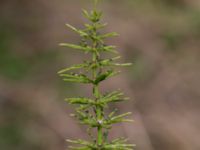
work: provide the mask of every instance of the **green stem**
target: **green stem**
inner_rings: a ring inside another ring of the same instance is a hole
[[[102,145],[103,137],[102,128],[101,124],[102,120],[102,108],[99,106],[97,106],[96,109],[96,115],[97,119],[99,122],[99,126],[97,128],[97,140],[98,146],[101,146]],[[95,93],[98,95],[95,96],[98,101],[99,97],[100,93],[99,94],[98,87],[96,86],[94,86]]]
[[[97,119],[99,122],[99,126],[97,128],[97,142],[98,146],[101,146],[103,141],[103,135],[101,123],[102,119],[102,108],[100,106],[96,106],[96,113],[95,111]],[[97,101],[98,101],[100,97],[100,93],[98,87],[99,86],[94,84],[93,87],[93,94],[95,97]],[[97,65],[98,57],[97,59],[97,55],[94,51],[93,56],[93,63],[94,61]],[[95,80],[97,76],[97,68],[94,68],[93,71],[93,79]],[[95,42],[94,45],[96,45]]]

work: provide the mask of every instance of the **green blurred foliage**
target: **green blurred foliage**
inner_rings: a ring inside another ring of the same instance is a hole
[[[33,150],[35,149],[40,150],[41,148],[40,143],[38,140],[37,143],[33,143],[33,141],[29,141],[25,132],[27,131],[25,130],[31,130],[26,127],[26,126],[29,122],[39,117],[37,115],[36,113],[29,110],[24,104],[22,105],[17,103],[10,99],[0,99],[0,101],[3,101],[0,108],[1,109],[0,112],[1,112],[0,116],[1,120],[0,131],[0,146],[2,149],[9,150],[17,150],[28,149]]]
[[[31,69],[34,67],[38,67],[43,64],[45,63],[46,65],[49,63],[50,63],[58,57],[55,56],[59,53],[55,53],[55,51],[46,51],[44,50],[34,55],[28,56],[24,56],[20,53],[18,53],[16,52],[14,47],[13,42],[14,41],[16,40],[17,36],[14,31],[10,30],[11,29],[6,26],[0,26],[1,30],[0,31],[0,74],[6,78],[14,80],[21,80],[27,77],[28,73],[30,73]]]

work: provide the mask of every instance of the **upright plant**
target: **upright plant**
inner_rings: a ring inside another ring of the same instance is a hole
[[[134,146],[133,144],[126,144],[127,139],[121,137],[110,141],[108,139],[109,130],[111,129],[113,124],[117,123],[133,121],[125,118],[131,114],[130,112],[118,115],[116,115],[116,109],[110,113],[106,113],[105,110],[112,103],[123,101],[127,99],[122,92],[118,90],[112,92],[102,93],[99,88],[101,82],[105,80],[118,74],[120,72],[113,69],[117,66],[128,66],[132,64],[128,63],[122,64],[116,62],[116,60],[120,59],[120,55],[112,58],[103,58],[102,55],[104,53],[113,53],[117,55],[118,53],[116,50],[115,46],[105,44],[105,39],[119,35],[115,32],[102,34],[98,31],[105,27],[106,23],[101,23],[102,12],[98,11],[96,7],[98,0],[94,0],[94,9],[89,12],[83,9],[83,14],[86,19],[87,17],[88,23],[84,23],[84,29],[78,29],[68,24],[66,24],[68,27],[80,35],[81,39],[80,44],[62,43],[61,42],[60,46],[71,48],[85,53],[91,55],[91,60],[86,60],[81,64],[76,64],[68,68],[65,68],[57,73],[62,77],[64,81],[81,83],[88,84],[92,84],[92,92],[91,97],[85,97],[67,98],[66,101],[77,106],[76,109],[76,113],[72,115],[77,118],[80,123],[88,126],[87,133],[91,137],[91,141],[81,140],[82,139],[72,140],[66,140],[74,145],[78,144],[78,146],[70,146],[71,149],[76,150],[132,150]]]

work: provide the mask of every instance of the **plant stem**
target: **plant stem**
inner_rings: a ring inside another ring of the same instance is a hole
[[[97,144],[98,150],[101,150],[101,147],[103,143],[103,137],[102,124],[101,126],[102,120],[102,111],[103,111],[101,107],[102,106],[96,106],[95,110],[96,116],[97,121],[98,119],[99,125],[97,128]],[[93,53],[93,61],[95,64],[95,66],[93,70],[93,79],[95,80],[97,77],[97,70],[99,69],[98,66],[98,58],[99,58],[98,54],[95,49],[97,48],[97,41],[95,40],[93,40],[93,47],[95,51]],[[95,97],[96,101],[98,101],[101,95],[99,89],[98,90],[98,85],[94,84],[93,87],[93,94]],[[93,23],[93,27],[94,27],[93,31],[96,36],[97,34],[96,27],[96,23]],[[94,9],[96,12],[96,6],[98,2],[98,0],[95,0]]]
[[[97,106],[96,110],[96,114],[98,122],[99,122],[99,125],[97,129],[97,135],[98,133],[97,138],[98,147],[99,146],[103,145],[102,144],[103,135],[102,130],[101,121],[102,123],[101,119],[102,121],[102,108],[99,106]],[[97,89],[98,91],[98,87],[94,87]]]
[[[103,136],[101,123],[102,117],[102,108],[100,106],[96,106],[96,111],[95,111],[97,119],[99,123],[99,126],[97,128],[97,144],[99,148],[101,147],[103,140]],[[93,95],[94,95],[96,100],[98,101],[100,97],[100,92],[98,88],[98,85],[94,84],[93,87]],[[98,61],[98,57],[95,51],[93,54],[93,61],[96,65],[97,67],[98,65],[97,66]],[[95,67],[93,70],[93,79],[95,80],[97,76],[97,69],[99,69]],[[96,42],[94,42],[94,48],[96,48]]]

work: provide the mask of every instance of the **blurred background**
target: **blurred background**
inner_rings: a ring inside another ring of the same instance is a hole
[[[134,62],[133,66],[124,69],[122,74],[102,84],[102,90],[109,90],[121,88],[132,100],[121,104],[114,104],[110,109],[117,107],[121,112],[132,111],[134,115],[130,116],[136,121],[132,124],[126,124],[116,125],[110,133],[110,137],[124,136],[129,138],[131,143],[137,143],[137,150],[200,150],[200,62],[200,1],[195,0],[104,0],[99,7],[104,11],[104,21],[108,22],[108,26],[105,30],[105,32],[115,31],[119,33],[119,37],[109,40],[108,43],[119,46],[118,48],[123,57],[123,62]],[[85,127],[79,125],[75,119],[68,116],[73,112],[73,107],[64,102],[64,98],[78,95],[82,96],[90,94],[92,88],[85,86],[80,86],[76,84],[64,83],[56,74],[57,71],[74,63],[79,63],[84,55],[76,51],[58,47],[58,43],[63,42],[78,42],[79,38],[76,34],[70,31],[64,24],[69,23],[77,27],[82,27],[82,23],[86,20],[81,16],[81,8],[90,9],[92,0],[36,0],[32,1],[22,0],[1,0],[0,3],[0,150],[62,150],[67,149],[67,144],[64,139],[75,138],[88,138],[85,132]]]

